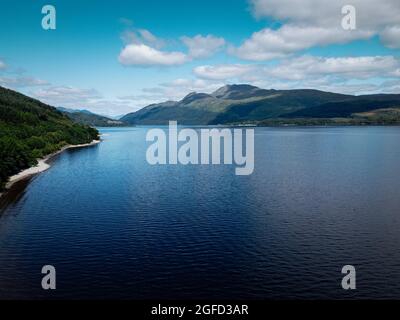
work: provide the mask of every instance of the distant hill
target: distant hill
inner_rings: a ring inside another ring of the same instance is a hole
[[[55,108],[45,104],[39,101],[8,89],[0,87],[0,190],[4,185],[10,176],[37,163],[36,159],[54,152],[68,144],[80,144],[87,143],[99,138],[99,134],[97,130],[88,126],[77,124],[72,121],[66,116]]]
[[[73,121],[77,123],[98,127],[105,127],[124,126],[129,125],[122,121],[113,119],[100,115],[91,112],[87,110],[81,110],[71,109],[60,107],[56,108],[65,114]]]
[[[306,119],[314,119],[308,123],[317,124],[319,119],[331,118],[330,122],[334,122],[332,118],[352,118],[353,114],[386,108],[395,108],[400,107],[400,95],[396,94],[390,95],[376,95],[354,96],[308,89],[288,90],[268,90],[249,85],[227,85],[210,94],[192,92],[179,101],[170,101],[150,105],[138,111],[126,115],[120,119],[130,124],[159,125],[167,124],[169,120],[177,120],[180,124],[195,125],[238,124],[243,123],[262,124],[275,122],[280,124],[302,122]],[[392,119],[391,123],[398,120]]]

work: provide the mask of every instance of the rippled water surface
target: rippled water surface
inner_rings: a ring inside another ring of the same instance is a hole
[[[251,176],[235,176],[234,166],[184,166],[180,165],[150,166],[145,160],[147,128],[103,129],[104,141],[97,146],[65,152],[53,161],[51,169],[15,187],[4,200],[0,218],[0,298],[258,298],[400,298],[400,127],[308,128],[257,128],[255,134],[255,170]],[[57,291],[41,290],[41,267],[48,263],[57,268]],[[347,264],[355,265],[357,272],[357,291],[341,290],[341,267]]]

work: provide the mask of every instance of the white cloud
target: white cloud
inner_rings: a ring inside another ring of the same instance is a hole
[[[371,83],[367,81],[361,81],[357,83],[353,83],[351,80],[335,81],[334,82],[328,77],[324,77],[317,79],[309,79],[306,83],[301,81],[281,81],[278,79],[270,79],[262,80],[250,83],[261,88],[272,88],[278,90],[306,89],[313,89],[320,90],[328,92],[332,92],[346,94],[356,94],[354,95],[367,94],[378,93],[383,91],[379,85]]]
[[[186,37],[181,37],[181,41],[187,46],[189,51],[188,54],[176,51],[164,51],[157,49],[152,46],[138,42],[145,40],[147,43],[155,45],[160,42],[151,33],[146,30],[140,30],[141,36],[140,40],[137,38],[131,41],[138,43],[132,43],[126,46],[121,52],[119,56],[120,63],[127,65],[158,66],[171,66],[183,64],[194,59],[209,57],[219,50],[225,43],[224,39],[215,37],[211,35],[204,36],[198,35],[192,38]]]
[[[208,65],[195,67],[193,71],[195,75],[201,78],[213,80],[224,80],[236,78],[241,77],[253,71],[255,67],[251,65],[237,64],[233,64],[229,65],[218,65],[214,66]]]
[[[384,92],[399,93],[400,77],[400,60],[392,56],[338,57],[334,58],[324,57],[302,56],[283,60],[278,65],[252,64],[241,64],[209,65],[199,66],[193,69],[193,73],[199,78],[195,79],[179,78],[166,83],[162,83],[156,87],[142,89],[142,94],[118,97],[122,100],[131,101],[137,109],[153,103],[163,102],[169,100],[179,100],[192,91],[210,93],[229,83],[248,83],[263,88],[271,88],[284,90],[304,88],[349,94],[363,94]]]
[[[216,37],[212,35],[203,36],[201,35],[197,35],[192,38],[184,36],[185,37],[181,37],[181,41],[188,47],[189,51],[189,56],[193,58],[204,58],[209,57],[218,51],[221,47],[225,45],[225,40],[222,38]]]
[[[180,65],[188,61],[189,59],[186,54],[176,51],[172,51],[160,50],[166,45],[166,41],[157,37],[148,30],[144,29],[131,28],[122,33],[122,39],[126,44],[120,53],[118,59],[121,64],[128,66],[169,66]]]
[[[300,1],[292,0],[251,0],[252,10],[255,16],[260,17],[272,17],[279,20],[288,21],[300,25],[324,26],[330,28],[340,27],[342,17],[341,8],[345,5],[350,4],[356,8],[357,18],[357,28],[366,29],[368,30],[381,28],[390,25],[400,24],[400,2],[397,0],[354,0],[350,1],[346,0],[333,0],[329,1],[313,0],[304,0]]]
[[[276,65],[250,64],[241,64],[206,66],[202,66],[196,67],[193,71],[196,76],[203,79],[219,80],[225,82],[240,82],[252,84],[260,87],[282,89],[314,88],[328,91],[348,93],[362,93],[383,91],[383,88],[378,87],[371,79],[387,79],[387,80],[400,78],[400,59],[392,56],[337,57],[336,58],[324,57],[300,56],[300,57],[285,59]]]
[[[278,65],[268,66],[266,65],[242,64],[207,66],[199,66],[194,69],[194,73],[201,78],[226,80],[235,79],[247,80],[252,78],[255,81],[260,80],[266,77],[283,80],[305,80],[313,78],[318,78],[326,76],[332,76],[350,79],[365,79],[374,77],[389,78],[395,78],[400,76],[400,60],[392,56],[375,56],[353,57],[338,57],[334,58],[326,57],[302,56],[294,58],[282,60]]]
[[[334,43],[343,43],[357,39],[364,39],[373,35],[380,35],[384,44],[393,48],[398,47],[400,20],[400,2],[396,0],[354,0],[350,1],[346,0],[323,1],[317,0],[305,0],[301,1],[289,0],[251,0],[253,14],[257,17],[269,17],[286,23],[281,29],[286,27],[294,29],[293,35],[284,34],[279,30],[274,32],[268,29],[260,31],[260,35],[255,34],[240,49],[238,54],[245,57],[256,58],[255,60],[263,60],[270,57],[278,57],[292,51],[287,47],[293,44],[293,51],[304,49],[316,45],[324,45]],[[341,29],[342,15],[341,8],[349,3],[356,8],[356,30],[348,31]],[[258,51],[258,55],[250,53],[251,45]],[[320,36],[310,33],[311,30],[320,30]],[[293,38],[299,37],[297,41]]]
[[[14,77],[16,78],[8,77],[0,77],[0,85],[11,88],[33,87],[38,86],[45,86],[50,84],[47,81],[31,77]]]
[[[93,99],[99,99],[101,96],[96,90],[92,89],[82,89],[69,86],[54,86],[52,87],[44,88],[34,92],[33,95],[37,98],[51,105],[60,106],[72,106],[76,107],[75,104],[82,105]]]
[[[400,80],[389,80],[391,81],[386,81],[381,84],[380,87],[382,89],[381,92],[388,93],[400,93]]]
[[[382,32],[381,35],[381,40],[385,46],[389,47],[390,48],[400,48],[400,25],[398,26],[394,26],[385,28]]]
[[[134,65],[155,66],[153,65],[166,66],[179,65],[185,63],[187,60],[187,56],[180,52],[171,52],[161,51],[143,44],[130,44],[125,47],[121,52],[119,56],[119,61],[124,65]]]
[[[400,60],[392,56],[375,56],[353,57],[343,57],[333,58],[306,56],[284,60],[282,63],[272,68],[264,68],[265,75],[280,79],[293,80],[302,80],[314,77],[329,76],[333,76],[350,79],[365,79],[373,77],[396,77],[396,72],[400,71]]]
[[[3,76],[0,76],[0,85],[12,89],[18,89],[28,87],[48,86],[50,83],[44,80],[27,75],[25,70],[20,68],[12,68],[8,67],[4,61],[0,60],[0,70]]]
[[[211,35],[203,36],[199,34],[191,38],[186,36],[179,38],[188,49],[187,53],[176,51],[169,51],[164,48],[168,44],[177,43],[173,41],[166,41],[157,37],[148,30],[144,29],[131,28],[122,33],[122,39],[125,43],[125,47],[121,51],[118,60],[124,65],[149,66],[168,66],[181,65],[194,59],[205,58],[209,57],[222,48],[225,44],[225,39]]]
[[[369,31],[354,31],[350,32],[339,28],[328,28],[309,26],[284,25],[280,29],[274,30],[267,28],[260,31],[256,32],[238,48],[230,48],[230,53],[234,54],[240,58],[247,60],[260,61],[268,60],[276,58],[281,58],[293,53],[315,46],[322,46],[335,43],[346,43],[356,39],[367,39],[374,34]]]

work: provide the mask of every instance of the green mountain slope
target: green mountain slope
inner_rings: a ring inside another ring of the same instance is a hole
[[[229,85],[219,89],[212,94],[198,93],[191,93],[180,101],[171,101],[150,105],[136,112],[128,114],[120,119],[131,124],[167,124],[169,120],[176,120],[182,124],[205,125],[209,124],[254,123],[259,123],[269,119],[277,119],[346,117],[350,117],[352,113],[368,111],[373,109],[393,107],[400,101],[400,95],[384,95],[354,96],[307,89],[297,90],[267,90],[248,85]]]
[[[302,110],[317,106],[324,102],[331,101],[335,102],[350,98],[351,96],[315,90],[303,89],[301,90],[274,90],[274,94],[254,101],[241,101],[238,103],[233,103],[222,113],[217,116],[210,124],[220,124],[253,121],[255,122],[266,119],[272,119],[281,117],[299,110]]]
[[[383,109],[393,107],[400,107],[400,95],[390,94],[386,95],[369,95],[353,97],[340,101],[332,101],[291,113],[285,115],[282,117],[293,118],[342,118],[351,117],[355,113],[366,112],[379,109]]]
[[[396,108],[400,106],[400,94],[353,96],[308,89],[294,90],[267,90],[248,85],[227,85],[210,94],[200,93],[191,93],[180,101],[171,101],[150,105],[136,112],[128,114],[120,119],[130,124],[165,125],[170,120],[177,120],[179,124],[206,125],[229,124],[248,123],[265,125],[274,124],[322,124],[340,122],[340,124],[348,124],[359,123],[360,119],[348,121],[354,118],[354,114],[366,112],[379,109]],[[398,113],[391,113],[390,123],[397,121],[395,117]],[[373,123],[375,118],[370,118],[366,123]],[[380,118],[380,124],[388,117]],[[366,121],[364,116],[362,121]]]
[[[56,108],[70,118],[74,122],[90,126],[101,127],[108,127],[123,126],[128,125],[122,121],[116,120],[103,116],[96,114],[86,110],[75,110],[59,107],[61,108]]]
[[[14,174],[37,163],[36,159],[59,150],[63,146],[69,144],[77,144],[88,143],[95,139],[98,139],[98,131],[90,127],[74,123],[67,117],[52,107],[14,91],[0,87],[0,188],[3,187],[9,176]]]

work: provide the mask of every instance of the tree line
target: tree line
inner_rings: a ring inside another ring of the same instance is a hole
[[[37,159],[52,153],[69,144],[77,144],[88,143],[95,139],[98,139],[98,131],[94,128],[74,123],[66,116],[52,107],[11,90],[0,87],[0,189],[3,189],[9,177],[24,169],[37,164]]]

